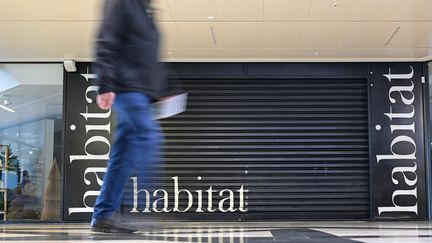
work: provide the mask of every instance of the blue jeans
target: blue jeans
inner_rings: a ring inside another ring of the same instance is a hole
[[[131,92],[129,93],[121,93],[116,96],[115,102],[113,107],[116,113],[118,122],[115,134],[115,141],[112,148],[108,165],[107,171],[104,176],[103,183],[100,193],[96,200],[94,207],[93,219],[109,218],[113,216],[120,207],[124,189],[130,175],[135,168],[142,172],[147,171],[151,163],[154,163],[155,157],[159,149],[161,141],[161,135],[158,122],[153,119],[151,108],[151,99],[142,93]]]

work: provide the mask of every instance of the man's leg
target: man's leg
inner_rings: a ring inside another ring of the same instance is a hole
[[[135,167],[138,161],[143,160],[144,163],[139,164],[147,168],[152,159],[152,155],[158,143],[155,131],[156,123],[152,119],[150,100],[149,98],[140,93],[125,93],[117,96],[115,106],[118,118],[118,126],[116,130],[116,140],[112,148],[107,171],[104,177],[104,182],[99,196],[94,207],[92,226],[97,228],[97,221],[101,222],[109,220],[108,224],[113,220],[114,214],[120,207],[124,187],[129,178],[130,173]],[[119,230],[127,230],[118,225],[114,225],[113,228],[122,228]],[[102,229],[103,233],[108,231]],[[109,228],[111,225],[105,225]]]

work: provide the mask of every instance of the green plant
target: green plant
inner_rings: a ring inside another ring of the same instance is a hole
[[[12,170],[16,171],[17,175],[17,183],[20,183],[21,177],[21,173],[20,160],[19,160],[17,155],[14,154],[11,144],[5,148],[8,150],[7,166],[12,168]],[[2,161],[6,161],[5,158],[6,154],[4,149],[0,153],[0,160]]]

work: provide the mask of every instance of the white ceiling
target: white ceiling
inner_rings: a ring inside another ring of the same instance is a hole
[[[60,64],[0,64],[0,80],[0,105],[3,105],[16,112],[8,112],[4,109],[0,107],[0,130],[22,124],[43,119],[49,119],[58,120],[62,115],[63,83],[63,66]]]
[[[161,56],[170,61],[389,61],[416,60],[421,61],[432,60],[432,0],[153,0],[158,12],[157,20],[164,37],[164,42]],[[81,61],[92,61],[92,43],[100,21],[99,11],[103,0],[0,0],[0,61],[60,61],[66,58],[71,58]],[[214,30],[216,44],[211,40],[210,27]]]
[[[61,85],[23,85],[18,87],[17,87],[1,93],[0,101],[3,102],[3,96],[6,96],[11,102],[11,104],[7,106],[15,111],[14,113],[8,112],[0,108],[0,130],[10,127],[12,127],[30,122],[45,119],[54,119],[52,120],[60,119],[62,115],[62,103],[63,93]]]

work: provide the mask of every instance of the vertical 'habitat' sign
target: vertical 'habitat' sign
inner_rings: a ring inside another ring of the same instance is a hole
[[[396,63],[394,64],[371,64],[370,95],[370,128],[371,142],[370,147],[372,198],[371,206],[373,211],[372,218],[377,219],[387,219],[401,218],[426,219],[425,160],[423,88],[422,65],[417,63],[409,64]]]
[[[84,64],[77,64],[77,73],[67,73],[64,87],[65,91],[65,159],[64,203],[64,217],[65,221],[84,221],[89,219],[92,215],[94,202],[99,194],[103,181],[103,176],[106,171],[106,164],[109,158],[111,147],[112,132],[114,128],[112,122],[112,114],[111,110],[100,110],[95,101],[98,88],[95,84],[95,75],[91,74],[90,65]]]

